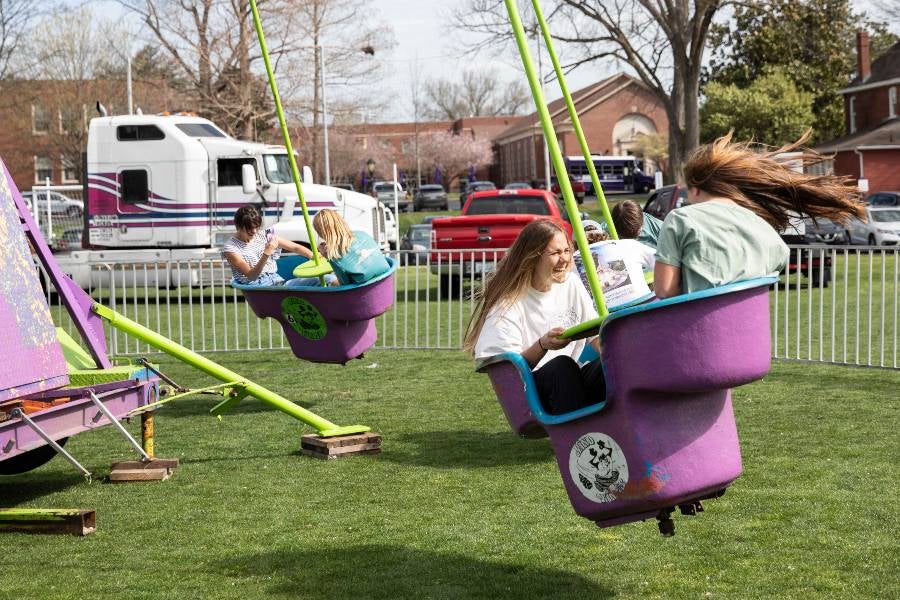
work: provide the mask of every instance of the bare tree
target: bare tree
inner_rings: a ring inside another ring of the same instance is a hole
[[[721,0],[558,0],[549,14],[549,20],[555,24],[554,37],[573,46],[579,55],[565,66],[568,70],[595,61],[613,60],[629,65],[665,107],[669,123],[669,150],[668,173],[670,179],[680,179],[687,154],[699,144],[699,89],[703,54],[710,25],[718,9],[728,2]],[[457,26],[469,31],[480,32],[486,35],[484,45],[506,46],[513,35],[502,0],[470,0],[455,16]]]
[[[24,41],[28,39],[31,26],[34,22],[44,12],[31,0],[0,0],[0,80],[5,79],[13,75],[23,66],[20,62],[24,60],[20,55],[19,51]]]
[[[380,112],[387,103],[387,95],[371,93],[381,75],[382,66],[375,57],[388,53],[395,44],[391,26],[377,19],[372,0],[293,0],[292,7],[296,13],[297,21],[292,36],[303,41],[303,45],[296,47],[296,60],[290,61],[289,74],[292,79],[304,82],[288,103],[293,115],[309,126],[310,147],[304,154],[309,160],[317,179],[321,179],[323,171],[323,154],[322,131],[324,119],[321,94],[324,85],[328,91],[328,112],[334,123],[348,122],[350,116],[371,115]],[[339,90],[340,100],[336,101]]]
[[[261,57],[255,37],[249,3],[242,0],[117,0],[120,4],[135,13],[180,71],[179,75],[187,81],[196,98],[197,112],[216,121],[228,131],[245,139],[258,137],[260,130],[268,130],[273,114],[273,106],[258,67]],[[276,64],[290,48],[287,41],[288,35],[297,25],[297,17],[290,0],[260,0],[259,9],[265,24],[267,41]]]
[[[895,0],[875,0],[873,3],[878,13],[889,23],[894,23],[892,28],[895,32],[900,26],[900,3]]]
[[[524,84],[520,81],[509,83],[503,82],[495,71],[482,72],[471,70],[465,70],[461,80],[449,79],[434,79],[427,82],[425,92],[428,103],[424,113],[430,118],[438,120],[455,120],[464,117],[510,115],[518,113],[527,105],[529,96]]]

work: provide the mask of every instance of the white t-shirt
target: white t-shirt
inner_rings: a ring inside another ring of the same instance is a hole
[[[549,291],[542,292],[529,287],[526,293],[501,313],[496,307],[489,312],[475,347],[475,358],[479,359],[506,352],[520,353],[535,342],[548,331],[555,327],[567,328],[598,317],[595,305],[577,275],[570,271],[564,283],[554,283]],[[549,360],[557,356],[566,355],[578,361],[587,341],[583,339],[572,342],[560,350],[548,351],[535,368],[539,368]]]

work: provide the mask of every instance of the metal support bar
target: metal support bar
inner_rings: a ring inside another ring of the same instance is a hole
[[[68,452],[54,440],[29,417],[20,408],[16,408],[9,414],[14,418],[20,418],[25,422],[45,441],[59,454],[65,458],[69,462],[85,476],[89,481],[92,476],[90,472],[84,467]]]
[[[140,358],[137,362],[140,364],[164,381],[175,388],[178,393],[189,391],[189,388],[182,386],[169,377],[164,374],[156,368],[145,358]]]
[[[110,421],[113,426],[117,429],[145,460],[150,460],[150,458],[141,446],[116,418],[102,402],[92,390],[89,393],[92,401],[98,408]]]

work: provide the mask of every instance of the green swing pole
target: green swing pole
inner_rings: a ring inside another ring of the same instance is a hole
[[[605,318],[609,313],[605,303],[601,285],[589,251],[589,247],[580,218],[580,212],[574,197],[569,179],[559,175],[567,173],[548,109],[536,74],[519,14],[514,0],[504,0],[505,5],[513,28],[518,48],[540,119],[544,135],[562,193],[567,213],[569,215],[578,249],[586,266],[586,276],[600,317]]]
[[[594,165],[588,145],[575,108],[574,102],[569,91],[556,53],[554,48],[547,24],[541,9],[539,0],[531,0],[538,23],[562,93],[584,158],[594,187],[607,229],[612,239],[619,240],[618,235],[612,220],[608,205]]]
[[[369,431],[368,427],[358,425],[341,427],[290,401],[276,393],[192,351],[187,348],[99,303],[92,305],[92,311],[104,319],[112,326],[221,381],[238,385],[249,395],[315,428],[320,436],[329,437]],[[214,409],[227,409],[240,398],[227,400]]]
[[[255,0],[250,0],[250,6],[259,43],[275,105],[277,115],[287,153],[293,179],[298,195],[313,256],[313,260],[317,267],[323,265],[315,242],[315,238],[303,192],[299,173],[295,158],[280,96],[275,79],[264,35],[257,5]],[[320,281],[324,285],[324,274],[319,273]]]

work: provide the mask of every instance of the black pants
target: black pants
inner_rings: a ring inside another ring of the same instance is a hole
[[[606,388],[600,358],[581,366],[569,356],[559,356],[554,358],[533,373],[538,394],[545,410],[552,415],[564,414],[604,400]]]

